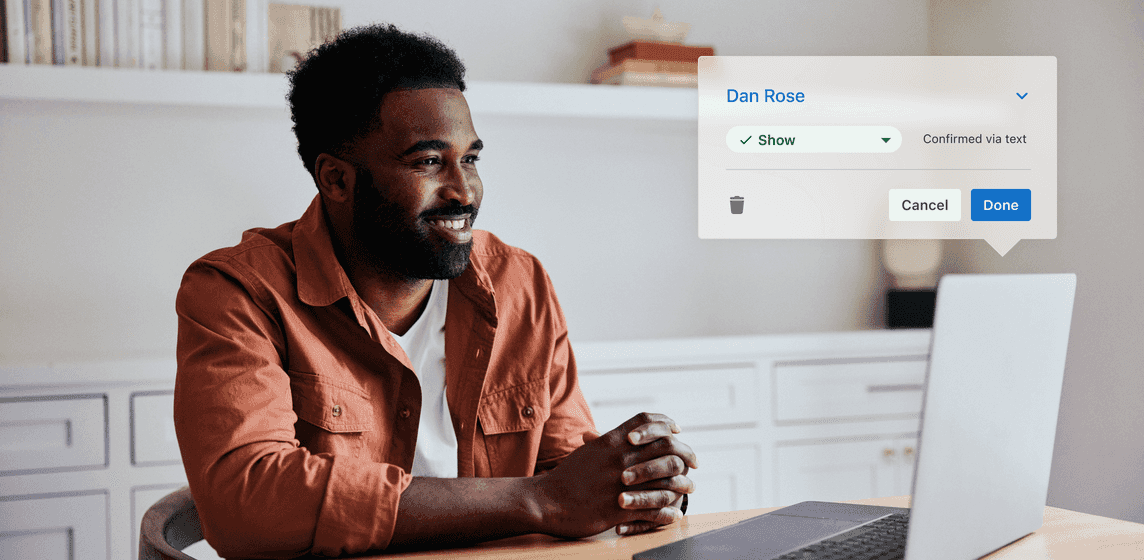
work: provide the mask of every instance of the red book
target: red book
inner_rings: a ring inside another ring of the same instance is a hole
[[[713,47],[690,46],[681,44],[644,41],[637,40],[609,49],[610,63],[614,65],[626,59],[658,60],[663,61],[696,62],[700,56],[710,56],[714,55]]]

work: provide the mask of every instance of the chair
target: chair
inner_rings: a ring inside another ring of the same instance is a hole
[[[199,515],[188,487],[183,487],[162,498],[148,509],[143,518],[140,531],[139,560],[195,560],[190,556],[183,553],[182,549],[203,539]]]

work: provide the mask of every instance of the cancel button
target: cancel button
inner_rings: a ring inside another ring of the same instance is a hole
[[[889,215],[890,221],[961,221],[961,189],[889,189]]]

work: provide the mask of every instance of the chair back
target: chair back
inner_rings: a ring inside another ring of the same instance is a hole
[[[195,560],[190,556],[183,553],[182,549],[203,539],[201,524],[197,510],[188,487],[183,487],[162,498],[148,509],[143,518],[140,531],[139,560]]]

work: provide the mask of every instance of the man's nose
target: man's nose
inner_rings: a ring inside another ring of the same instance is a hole
[[[479,179],[474,172],[468,172],[459,164],[449,165],[445,187],[440,195],[447,200],[455,201],[462,206],[476,204],[477,188]]]

